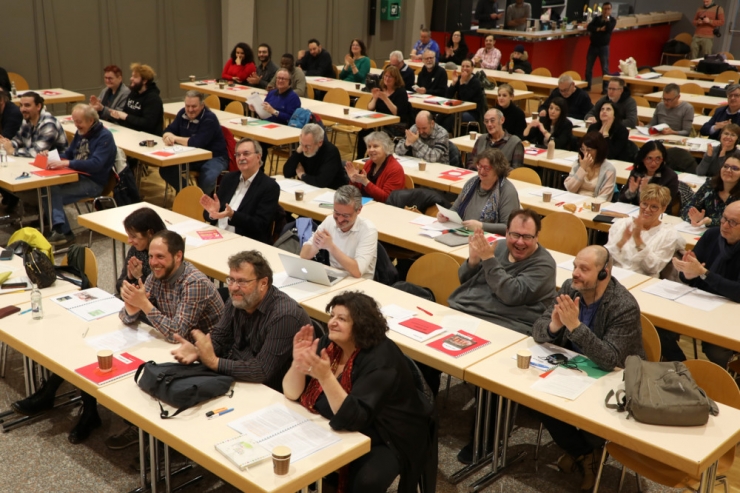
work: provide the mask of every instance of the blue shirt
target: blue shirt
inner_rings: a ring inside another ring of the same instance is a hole
[[[420,39],[414,44],[413,48],[419,57],[422,55],[424,51],[428,49],[436,53],[436,62],[439,62],[440,53],[440,49],[438,44],[431,38],[427,44],[423,44]]]
[[[204,107],[203,111],[193,120],[188,119],[184,108],[179,111],[177,115],[164,131],[169,132],[179,137],[188,138],[188,146],[208,150],[212,152],[213,158],[224,157],[228,156],[226,143],[221,126],[215,114],[209,108]]]
[[[301,101],[297,94],[291,89],[286,90],[284,93],[280,94],[277,88],[271,91],[270,91],[265,98],[265,102],[269,103],[275,110],[279,111],[279,115],[269,117],[267,120],[272,122],[286,125],[297,108],[301,108]]]

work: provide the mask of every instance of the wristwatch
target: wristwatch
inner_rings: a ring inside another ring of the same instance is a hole
[[[708,272],[708,270],[705,270],[704,273],[699,275],[699,278],[702,280],[706,280]]]

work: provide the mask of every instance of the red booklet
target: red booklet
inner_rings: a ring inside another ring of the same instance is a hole
[[[456,358],[489,344],[491,342],[461,330],[457,332],[436,340],[426,345],[436,349]]]
[[[398,324],[405,327],[415,330],[424,334],[429,334],[442,327],[419,318],[414,317],[401,322]]]
[[[209,230],[197,231],[197,233],[200,237],[201,239],[206,240],[210,240],[219,239],[223,238],[219,231],[214,229],[215,230]]]
[[[78,172],[69,168],[61,168],[59,169],[48,169],[37,171],[32,172],[34,175],[42,177],[56,176],[70,174],[74,174]]]
[[[99,386],[114,382],[126,377],[136,371],[140,365],[144,363],[144,361],[128,353],[113,354],[113,366],[111,371],[103,372],[99,370],[97,361],[88,365],[82,367],[75,370],[78,373]]]

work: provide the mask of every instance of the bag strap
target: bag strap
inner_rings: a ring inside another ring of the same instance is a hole
[[[615,392],[614,390],[610,390],[607,395],[605,399],[605,406],[609,409],[613,409],[619,412],[623,412],[626,410],[625,405],[625,400],[624,396],[625,394],[624,390],[620,389]],[[615,404],[610,404],[609,402],[612,396],[615,396]]]
[[[138,380],[145,366],[151,363],[151,364],[155,364],[154,360],[150,360],[150,361],[140,364],[135,374],[134,378],[136,383],[138,383]]]
[[[160,401],[158,399],[158,403],[160,408],[160,419],[169,419],[173,418],[182,412],[194,406],[184,406],[177,409],[175,413],[170,416],[169,411],[165,410]],[[234,393],[234,389],[233,389],[225,395],[232,399]]]

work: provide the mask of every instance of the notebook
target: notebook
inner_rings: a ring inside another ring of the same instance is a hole
[[[128,353],[113,354],[113,363],[112,370],[108,372],[100,372],[97,361],[82,367],[76,369],[75,372],[81,375],[99,386],[105,385],[122,379],[134,373],[144,361]]]
[[[219,442],[215,444],[215,448],[241,470],[247,469],[249,465],[259,462],[271,456],[271,453],[263,447],[249,439],[245,434],[240,436]]]

